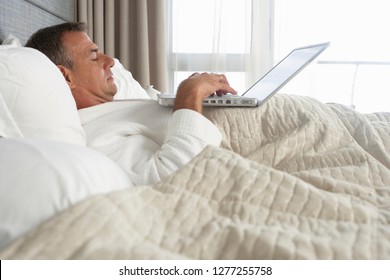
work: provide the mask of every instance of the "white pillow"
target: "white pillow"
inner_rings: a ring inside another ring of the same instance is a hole
[[[0,118],[0,136],[5,137],[15,137],[15,133],[8,133],[11,131],[20,131],[22,137],[44,139],[62,141],[75,144],[86,145],[85,135],[81,125],[74,99],[68,86],[60,71],[45,55],[38,51],[30,48],[18,47],[11,45],[2,45],[0,48],[0,98],[1,109]]]
[[[3,98],[0,90],[0,137],[17,138],[21,138],[24,136],[23,135],[11,114],[6,103]]]
[[[125,69],[118,59],[114,58],[115,63],[111,70],[113,74],[115,84],[117,85],[118,91],[114,98],[115,100],[126,99],[149,99],[149,95],[147,93],[137,81],[133,77],[131,73]]]
[[[124,171],[110,159],[104,155],[86,147],[53,141],[30,139],[10,139],[0,138],[0,250],[15,239],[61,211],[80,201],[93,195],[127,188],[133,185]]]
[[[15,47],[22,47],[20,40],[18,38],[11,34],[9,34],[7,38],[2,42],[2,45],[7,45]]]

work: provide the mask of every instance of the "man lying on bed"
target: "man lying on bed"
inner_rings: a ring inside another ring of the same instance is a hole
[[[220,145],[221,135],[217,128],[202,115],[202,100],[215,92],[220,95],[228,93],[237,93],[230,85],[224,75],[202,73],[204,74],[195,74],[182,82],[177,89],[177,95],[172,114],[160,114],[154,103],[149,102],[145,123],[137,124],[135,120],[130,120],[125,142],[121,139],[117,140],[127,144],[125,154],[113,143],[104,145],[97,141],[89,142],[90,146],[99,149],[113,159],[126,170],[134,184],[148,184],[153,183],[174,172],[194,157],[208,145]],[[94,106],[112,101],[117,90],[111,70],[115,60],[99,51],[98,46],[92,42],[86,33],[86,25],[82,23],[66,23],[41,29],[31,36],[25,46],[37,49],[46,55],[58,66],[69,86],[80,112]],[[157,121],[163,125],[157,128],[161,132],[153,134],[156,127],[150,128],[144,127]],[[134,102],[127,110],[140,111],[135,106],[140,103]],[[107,142],[107,132],[101,131],[102,138]],[[161,122],[161,118],[169,118],[168,122]],[[115,109],[106,109],[114,115]],[[91,137],[86,129],[87,139]],[[109,119],[111,114],[106,114]],[[142,102],[140,106],[146,106]],[[129,120],[133,117],[129,115]]]

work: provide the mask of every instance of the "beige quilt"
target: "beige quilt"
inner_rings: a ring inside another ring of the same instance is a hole
[[[171,176],[152,186],[142,186],[90,198],[61,213],[18,240],[0,254],[0,259],[286,259],[390,259],[390,113],[363,115],[343,106],[332,104],[326,105],[306,97],[276,95],[260,108],[250,109],[207,109],[205,115],[217,125],[223,134],[222,148],[209,147],[187,165]]]

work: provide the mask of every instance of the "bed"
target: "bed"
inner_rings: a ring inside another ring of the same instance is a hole
[[[205,109],[204,115],[218,127],[222,134],[221,147],[209,146],[178,171],[154,184],[132,186],[117,163],[88,147],[72,145],[84,137],[85,122],[80,121],[76,110],[63,111],[53,123],[45,117],[57,108],[74,106],[64,92],[60,100],[38,101],[25,101],[22,115],[15,118],[14,111],[1,114],[0,163],[1,213],[0,238],[7,239],[0,253],[0,259],[390,259],[390,112],[363,114],[340,104],[325,104],[308,97],[277,94],[260,108],[243,108]],[[9,33],[24,41],[33,30],[20,28],[7,29],[15,24],[4,25],[8,18],[21,13],[20,5],[33,5],[32,1],[1,1],[0,37],[3,41]],[[168,109],[159,107],[154,99],[142,98],[142,91],[125,70],[119,67],[117,73],[123,88],[130,87],[139,92],[135,99],[117,102],[123,108],[138,101],[168,114]],[[39,92],[52,90],[53,86],[35,76],[27,83],[37,85]],[[39,135],[46,135],[43,140],[23,136],[25,132],[38,133],[35,124],[43,122]],[[53,11],[41,11],[40,19],[53,17]],[[36,25],[26,24],[34,29],[50,24],[46,20]],[[55,17],[51,24],[74,18]],[[27,160],[37,154],[41,156],[32,164]],[[44,59],[35,53],[32,62]],[[61,81],[54,79],[57,92]],[[30,114],[31,119],[25,120],[23,114]],[[13,191],[13,200],[6,197]],[[67,144],[58,142],[68,139]]]

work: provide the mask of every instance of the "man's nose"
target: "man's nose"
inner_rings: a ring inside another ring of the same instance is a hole
[[[107,55],[104,54],[105,58],[105,63],[106,67],[109,67],[110,68],[114,66],[115,62],[113,58],[111,56]]]

